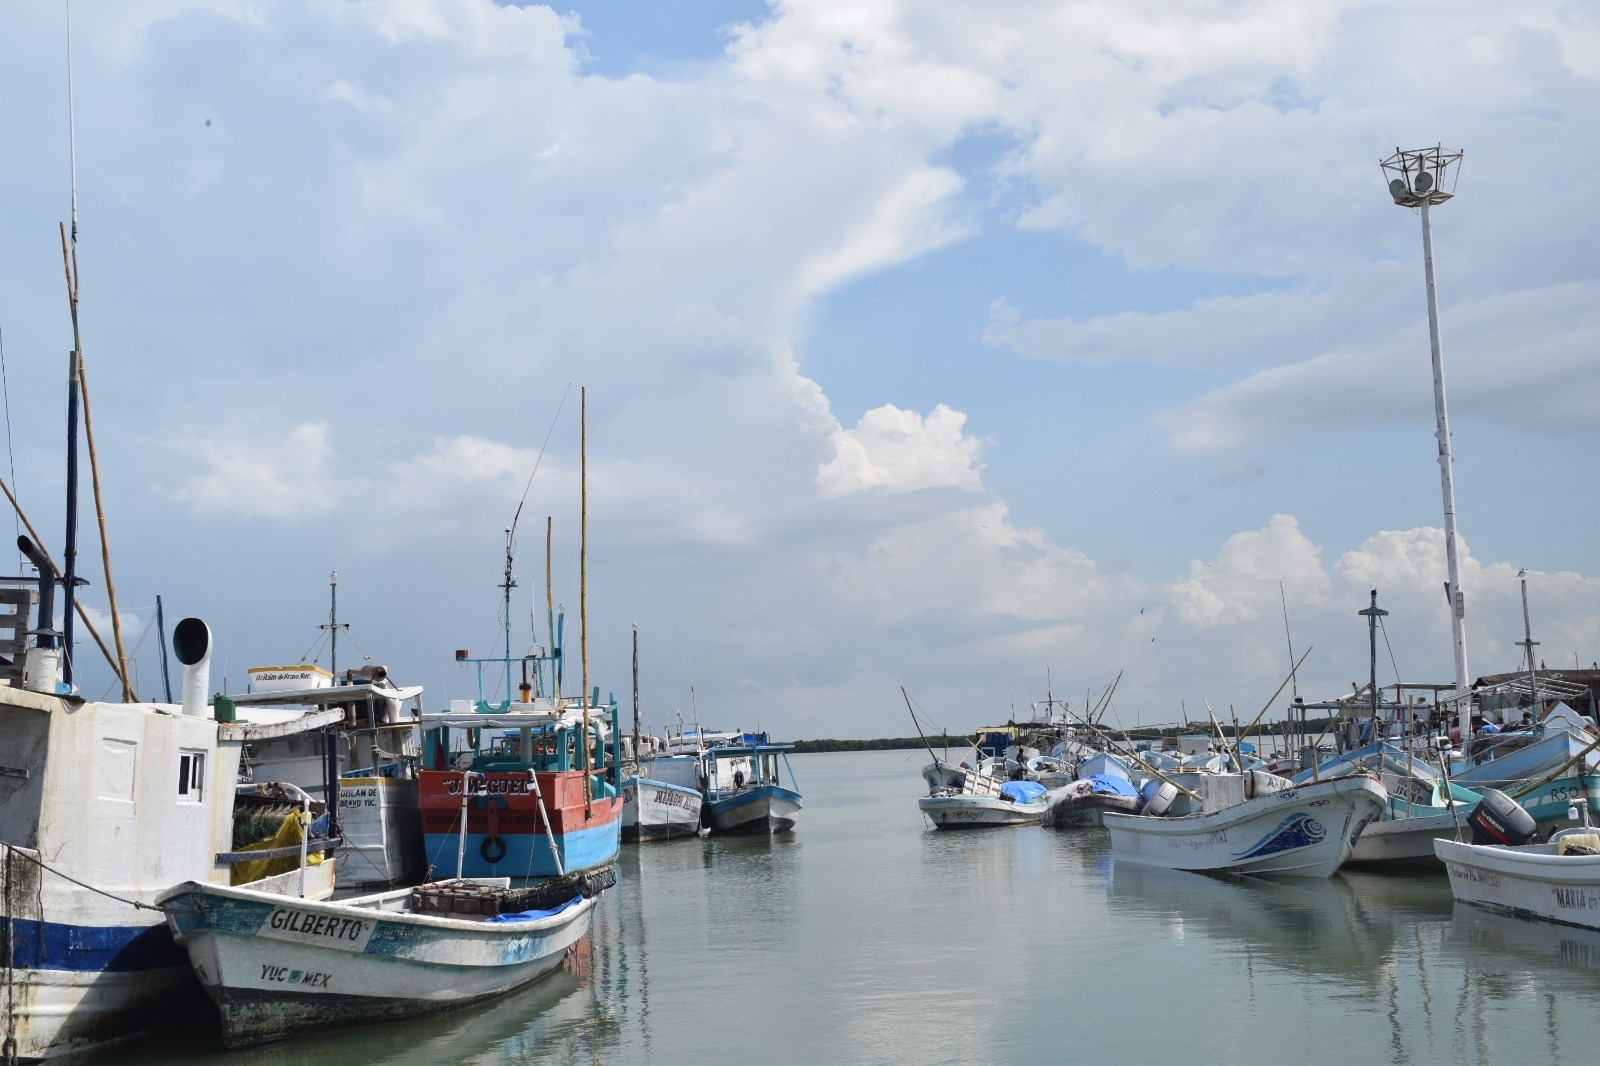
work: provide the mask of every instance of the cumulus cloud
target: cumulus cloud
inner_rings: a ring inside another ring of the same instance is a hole
[[[329,466],[334,454],[328,439],[328,424],[309,421],[292,427],[284,435],[254,434],[235,425],[213,437],[192,437],[183,444],[183,451],[202,460],[205,471],[188,477],[173,493],[174,498],[198,511],[297,522],[332,509],[337,495],[337,482]]]
[[[860,701],[817,699],[919,680],[963,702],[1043,676],[1128,669],[1127,701],[1175,713],[1181,695],[1268,692],[1283,668],[1281,581],[1299,642],[1319,646],[1317,683],[1342,688],[1365,640],[1354,613],[1375,580],[1397,613],[1389,621],[1406,670],[1425,674],[1447,661],[1428,530],[1316,537],[1314,515],[1212,524],[1215,553],[1186,567],[1147,560],[1115,571],[1037,515],[961,394],[919,397],[909,408],[869,395],[853,427],[836,419],[820,373],[814,381],[793,355],[825,302],[843,288],[958,245],[976,233],[1006,228],[1092,248],[1136,278],[1157,279],[1137,299],[1116,293],[1087,307],[1044,306],[1053,290],[1001,296],[982,335],[996,364],[1012,352],[1079,373],[1086,366],[1177,371],[1128,401],[1129,437],[1151,425],[1180,453],[1228,450],[1325,425],[1348,433],[1353,423],[1421,414],[1430,404],[1415,221],[1384,198],[1375,162],[1398,139],[1460,138],[1470,151],[1459,199],[1437,214],[1448,357],[1457,411],[1519,432],[1591,433],[1596,403],[1592,266],[1597,215],[1582,177],[1592,148],[1573,131],[1597,104],[1594,15],[1549,2],[1515,10],[1477,1],[1450,10],[1255,1],[910,5],[796,0],[731,31],[713,58],[666,75],[601,76],[586,66],[581,20],[492,1],[111,4],[83,26],[79,63],[86,272],[95,282],[88,323],[105,339],[105,431],[133,443],[119,454],[128,483],[155,484],[195,519],[176,533],[161,508],[129,500],[118,548],[153,561],[129,568],[134,586],[156,587],[175,536],[193,535],[195,556],[229,522],[230,555],[172,592],[245,601],[227,582],[339,562],[353,607],[367,590],[377,639],[429,664],[445,637],[493,615],[498,546],[568,382],[590,385],[590,567],[599,668],[626,670],[622,619],[640,619],[658,641],[657,670],[694,657],[703,693],[770,709],[796,731],[893,729]],[[50,218],[58,180],[7,167],[2,261],[8,347],[59,350],[59,325],[35,309],[60,303]],[[537,481],[531,507],[560,516],[555,579],[575,600],[578,449],[573,411],[563,413]],[[17,32],[0,41],[0,88],[58,83],[59,20],[18,11]],[[1593,646],[1592,578],[1535,576],[1550,648]],[[1503,650],[1502,616],[1516,616],[1508,561],[1468,567],[1474,641]],[[1170,499],[1177,487],[1135,484],[1118,464],[1121,442],[1078,450],[1062,477]],[[0,117],[18,159],[60,155],[56,120]],[[303,605],[256,606],[231,622],[277,642],[308,614]],[[192,466],[169,471],[171,425],[250,411],[184,444]],[[1161,544],[1177,560],[1207,555],[1198,527],[1172,524]],[[336,527],[333,503],[359,495],[391,518]],[[1115,498],[1097,499],[1082,521],[1117,529],[1127,518]],[[1243,490],[1262,465],[1243,457],[1209,480]],[[425,572],[436,608],[423,632],[409,575]],[[1447,21],[1450,44],[1420,55],[1407,43]],[[910,352],[885,352],[887,378],[918,375]],[[989,388],[1068,380],[993,376]]]
[[[834,457],[817,469],[817,485],[826,496],[840,496],[874,489],[895,493],[940,486],[979,489],[982,465],[978,460],[982,442],[962,432],[967,416],[940,403],[927,417],[888,404],[865,413],[853,430],[840,427],[833,435]]]

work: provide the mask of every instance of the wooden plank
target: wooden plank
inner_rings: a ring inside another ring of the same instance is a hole
[[[300,845],[294,845],[285,847],[255,851],[245,851],[217,853],[214,860],[218,864],[230,864],[261,859],[274,859],[296,857],[300,854]],[[307,847],[308,853],[331,851],[343,845],[343,838],[329,838],[322,840],[312,840]]]

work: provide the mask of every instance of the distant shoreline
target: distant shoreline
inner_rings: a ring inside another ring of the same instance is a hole
[[[828,739],[802,740],[784,742],[791,746],[794,753],[922,749],[930,745],[936,750],[942,749],[946,741],[945,735],[929,737],[926,742],[921,737],[852,740]],[[952,750],[966,750],[976,739],[971,735],[952,735],[947,738]]]

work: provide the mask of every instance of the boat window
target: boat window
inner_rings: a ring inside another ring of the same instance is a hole
[[[200,751],[182,751],[179,760],[179,775],[177,795],[180,802],[199,804],[203,802],[205,753]]]

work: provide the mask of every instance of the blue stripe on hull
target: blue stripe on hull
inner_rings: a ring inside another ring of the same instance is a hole
[[[17,969],[54,970],[72,972],[133,972],[188,966],[187,953],[175,944],[165,922],[138,926],[93,926],[15,919],[10,924],[14,931],[14,944],[6,945],[6,925],[0,922],[0,958],[5,958],[8,947]]]
[[[501,834],[497,839],[504,844],[505,852],[494,862],[487,861],[498,849],[489,847],[489,835],[468,833],[461,875],[469,877],[554,877],[558,874],[547,839],[543,834]],[[621,819],[617,817],[608,823],[556,836],[565,872],[572,873],[615,862],[619,851]],[[425,834],[425,845],[434,876],[454,876],[459,834],[431,834]]]

